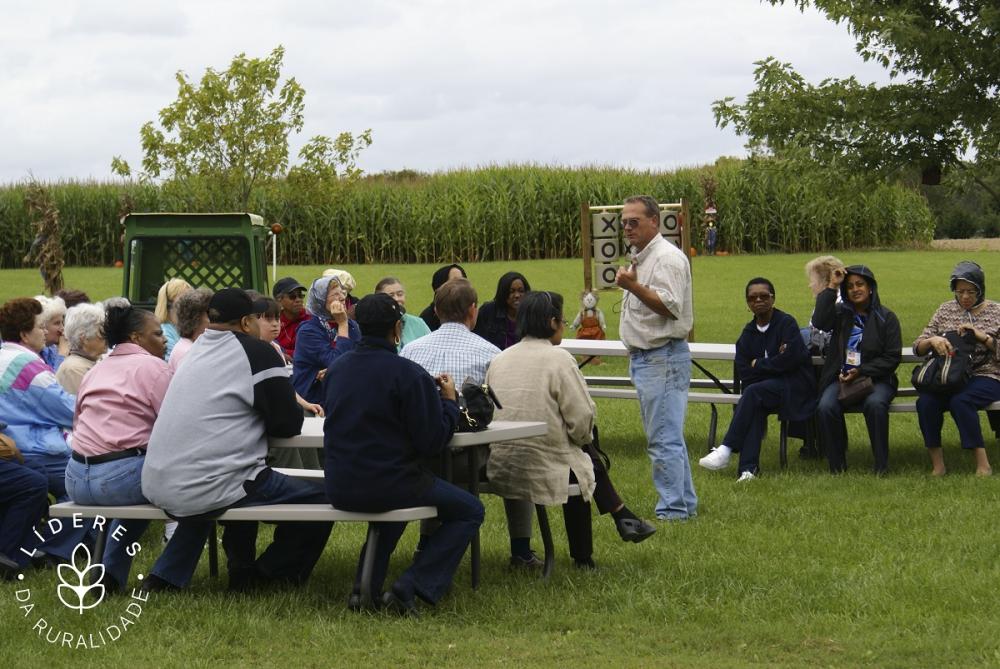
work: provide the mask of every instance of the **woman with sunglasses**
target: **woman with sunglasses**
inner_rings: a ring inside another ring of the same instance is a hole
[[[943,335],[948,331],[970,332],[975,336],[976,344],[972,354],[971,379],[958,393],[947,395],[921,392],[916,403],[920,428],[932,462],[933,475],[942,477],[946,472],[943,456],[941,435],[944,411],[950,411],[958,429],[961,447],[974,452],[976,460],[976,475],[990,476],[991,470],[984,444],[978,411],[996,401],[1000,401],[1000,348],[997,343],[1000,332],[1000,303],[985,299],[985,277],[981,267],[972,261],[963,261],[956,266],[950,278],[950,286],[955,298],[942,304],[912,346],[917,355],[924,355],[934,351],[944,356],[952,351],[952,345]]]
[[[700,466],[714,471],[727,467],[732,452],[739,452],[738,480],[742,482],[756,478],[759,472],[759,455],[768,415],[776,412],[782,420],[799,421],[810,419],[815,406],[815,381],[809,353],[803,342],[798,325],[793,317],[775,308],[775,288],[767,278],[757,277],[749,281],[745,289],[746,302],[754,317],[745,327],[736,344],[734,367],[743,390],[732,420],[722,443],[699,461]]]

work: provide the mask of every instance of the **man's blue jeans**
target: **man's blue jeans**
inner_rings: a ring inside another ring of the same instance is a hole
[[[272,543],[259,557],[254,556],[257,522],[226,522],[226,535],[223,540],[230,566],[247,567],[249,560],[265,578],[300,583],[305,582],[323,551],[333,524],[328,522],[277,522]],[[152,574],[177,587],[186,587],[190,582],[211,529],[211,519],[179,519],[177,529],[151,570]],[[322,483],[292,478],[272,470],[266,470],[257,479],[243,484],[248,495],[231,506],[232,508],[287,503],[328,504]]]
[[[141,473],[145,456],[136,456],[90,465],[70,459],[65,472],[65,485],[70,498],[77,504],[117,506],[149,504],[141,491]],[[107,572],[119,586],[126,587],[133,558],[125,550],[134,542],[138,542],[149,525],[149,520],[115,520],[107,526],[108,537],[102,560]]]
[[[27,564],[28,557],[21,549],[30,553],[37,545],[38,541],[32,531],[45,513],[48,505],[48,481],[44,475],[16,462],[0,459],[0,553],[12,560],[22,567]]]
[[[423,548],[415,555],[413,563],[396,581],[395,588],[404,599],[411,599],[416,595],[433,605],[447,592],[457,568],[465,551],[484,519],[484,507],[478,499],[468,492],[439,478],[435,478],[431,487],[424,493],[413,497],[412,506],[437,506],[440,526],[427,540]],[[390,558],[407,523],[380,523],[380,532],[372,579],[372,591],[376,596],[384,584]],[[361,568],[364,552],[363,547],[358,566],[355,588],[360,589]]]
[[[683,340],[672,340],[660,348],[643,351],[633,351],[630,355],[630,373],[637,392],[653,470],[652,476],[658,499],[655,509],[656,517],[663,519],[685,519],[697,515],[697,496],[694,489],[684,433],[684,424],[691,373],[691,357],[687,342]]]
[[[36,547],[49,555],[71,561],[72,554],[78,543],[86,543],[92,546],[95,534],[87,524],[82,528],[73,528],[72,523],[63,520],[61,531],[54,535],[47,526],[42,532],[44,541]],[[25,466],[35,470],[47,478],[49,491],[55,498],[57,503],[69,501],[65,485],[65,470],[69,459],[68,455],[24,453]]]

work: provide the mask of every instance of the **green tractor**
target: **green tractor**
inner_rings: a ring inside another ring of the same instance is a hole
[[[216,291],[226,287],[239,287],[269,294],[267,277],[265,248],[270,235],[272,246],[275,242],[274,236],[281,231],[280,225],[268,227],[261,216],[247,213],[223,213],[201,214],[177,213],[133,213],[123,218],[125,256],[122,294],[134,305],[151,310],[155,307],[159,287],[169,279],[180,278],[195,287],[206,287]]]

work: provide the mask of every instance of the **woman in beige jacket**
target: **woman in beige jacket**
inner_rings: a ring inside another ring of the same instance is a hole
[[[571,554],[577,566],[593,568],[590,499],[594,499],[601,514],[611,513],[622,539],[638,543],[654,533],[656,528],[633,514],[624,504],[612,485],[604,465],[591,445],[594,431],[595,406],[588,393],[585,381],[570,353],[558,347],[566,324],[563,318],[563,299],[558,293],[529,292],[522,300],[517,311],[517,328],[521,341],[497,355],[491,363],[486,379],[504,403],[496,417],[503,420],[544,421],[551,427],[545,436],[499,443],[492,446],[487,472],[492,490],[504,497],[511,540],[511,566],[533,568],[543,564],[530,549],[532,504],[562,504]],[[570,497],[568,491],[571,481],[579,484],[582,496]]]

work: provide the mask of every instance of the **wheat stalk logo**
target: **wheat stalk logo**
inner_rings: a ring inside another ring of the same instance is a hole
[[[91,609],[100,604],[105,594],[105,588],[101,581],[104,575],[104,565],[100,563],[91,564],[91,553],[85,544],[81,543],[74,549],[70,562],[58,565],[58,577],[61,582],[58,587],[57,592],[60,601],[68,608],[77,610],[82,615],[83,611]],[[94,572],[93,585],[87,585],[86,581],[87,573]],[[89,595],[93,595],[94,601],[89,604],[85,603]],[[81,565],[78,569],[77,564]]]

